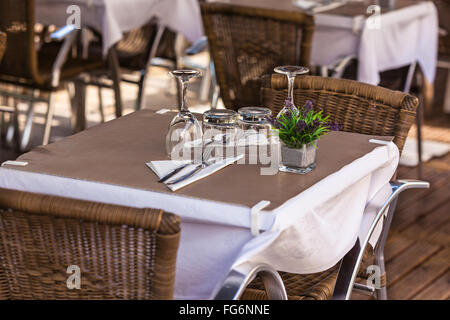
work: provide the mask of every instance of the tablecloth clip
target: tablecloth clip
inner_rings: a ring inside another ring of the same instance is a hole
[[[396,152],[395,149],[397,149],[398,150],[395,145],[392,141],[388,141],[375,139],[370,139],[369,142],[372,143],[377,144],[384,145],[388,147],[388,158],[391,159],[395,156],[392,154]],[[389,163],[388,161],[386,164],[381,167],[384,167],[390,164]]]
[[[259,234],[259,215],[260,211],[269,205],[270,205],[270,201],[263,200],[261,201],[251,208],[250,219],[251,217],[251,232],[253,236],[258,236]]]
[[[1,164],[1,168],[2,167],[6,165],[19,166],[27,166],[28,164],[28,162],[18,161],[13,161],[9,160],[4,162]]]

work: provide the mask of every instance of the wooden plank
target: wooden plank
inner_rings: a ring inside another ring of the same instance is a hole
[[[450,269],[447,272],[425,288],[420,292],[413,297],[414,300],[446,300],[450,298]]]
[[[404,230],[416,220],[425,215],[429,212],[435,210],[446,202],[450,193],[450,179],[446,178],[446,183],[434,190],[426,196],[416,201],[410,206],[400,211],[396,211],[393,220],[393,226],[395,230],[400,231]]]
[[[429,213],[425,216],[419,219],[413,224],[403,231],[402,234],[412,237],[416,239],[425,239],[430,235],[436,232],[450,220],[450,214],[449,216],[450,208],[450,200],[435,210]]]
[[[427,241],[431,243],[438,244],[444,246],[449,246],[450,244],[450,221],[448,221],[448,222],[440,227],[440,228],[429,235]]]
[[[402,252],[412,245],[414,242],[414,240],[408,238],[403,236],[400,234],[391,232],[386,242],[384,253],[385,255],[385,259],[386,263],[388,262],[397,256]]]
[[[410,299],[438,278],[448,270],[448,263],[450,260],[450,248],[444,248],[434,255],[429,259],[409,273],[403,278],[393,285],[388,288],[388,299]]]
[[[416,242],[403,252],[393,259],[387,263],[386,268],[387,275],[388,287],[392,285],[403,277],[407,275],[412,270],[425,261],[436,252],[441,248],[435,245],[429,244],[425,242]]]
[[[419,199],[425,196],[429,193],[439,188],[439,186],[446,182],[446,178],[442,176],[442,172],[432,169],[428,166],[423,166],[423,175],[426,181],[429,181],[431,185],[429,189],[421,189],[411,190],[407,191],[399,197],[399,200],[397,206],[397,212],[399,212],[406,208]],[[399,172],[398,178],[408,179],[412,179],[416,177],[417,168],[413,167],[408,167],[409,171]]]

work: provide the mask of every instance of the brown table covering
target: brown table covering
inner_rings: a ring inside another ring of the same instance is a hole
[[[225,2],[233,4],[253,7],[257,7],[290,11],[296,10],[300,11],[301,9],[293,4],[291,0],[230,0]],[[361,2],[350,2],[340,7],[322,12],[319,14],[326,14],[348,16],[357,16],[364,15],[369,16],[366,11],[369,6],[377,2],[373,0]],[[412,5],[416,4],[421,1],[415,0],[397,0],[396,2],[395,9],[400,9]],[[390,10],[381,7],[381,13],[389,12]]]
[[[158,183],[156,176],[144,163],[154,160],[168,160],[165,151],[165,136],[168,129],[168,124],[175,114],[169,113],[161,115],[149,110],[143,110],[91,128],[82,132],[46,146],[41,146],[19,157],[17,161],[25,161],[29,164],[23,167],[6,165],[5,168],[97,182],[165,193],[236,204],[251,207],[261,200],[269,200],[272,204],[266,209],[274,209],[319,181],[348,164],[370,152],[380,145],[368,142],[372,138],[388,141],[393,137],[372,136],[343,132],[332,132],[320,140],[316,169],[305,175],[279,172],[275,175],[260,175],[260,165],[242,165],[234,164],[175,192],[170,191],[164,184]]]

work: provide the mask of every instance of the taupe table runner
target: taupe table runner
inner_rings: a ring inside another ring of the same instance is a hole
[[[12,169],[104,183],[216,201],[231,203],[251,207],[261,200],[271,200],[270,210],[275,208],[339,169],[370,152],[379,145],[368,142],[372,138],[388,141],[393,137],[381,137],[342,132],[332,132],[320,140],[317,163],[317,168],[305,175],[278,172],[276,175],[261,176],[259,165],[242,165],[234,164],[175,192],[170,191],[164,184],[158,183],[156,176],[144,163],[154,160],[166,160],[165,147],[165,136],[173,113],[161,115],[148,110],[143,110],[94,127],[49,145],[39,147],[21,156],[16,160],[29,162],[27,166],[4,166]]]

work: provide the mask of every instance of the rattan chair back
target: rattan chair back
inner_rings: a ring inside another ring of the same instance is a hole
[[[0,80],[3,79],[19,81],[18,79],[23,79],[28,82],[30,81],[39,85],[44,82],[38,71],[38,59],[34,41],[35,9],[35,0],[24,0],[20,1],[14,0],[0,0],[0,31],[6,32],[8,40],[8,46],[5,51],[3,59],[0,64]]]
[[[208,38],[211,56],[214,62],[217,79],[221,92],[221,96],[226,107],[230,109],[237,109],[243,106],[259,105],[260,101],[259,96],[262,75],[272,73],[274,67],[282,65],[297,65],[308,66],[309,62],[314,22],[313,17],[300,12],[292,12],[240,6],[222,3],[201,3],[204,30]]]
[[[4,189],[0,189],[0,299],[170,299],[173,295],[176,257],[180,234],[180,224],[179,217],[156,209],[139,209],[22,192]],[[80,270],[80,289],[69,289],[67,283],[70,276],[67,272],[68,266],[78,266]]]
[[[415,118],[415,112],[420,101],[415,97],[401,92],[350,80],[318,77],[314,76],[298,76],[295,81],[294,99],[296,105],[302,105],[308,100],[315,101],[315,108],[322,108],[326,114],[330,115],[330,119],[341,125],[343,131],[382,136],[394,136],[394,141],[401,153],[410,128]],[[287,80],[285,76],[275,74],[263,77],[262,95],[263,105],[273,110],[276,115],[284,104],[287,94]]]

